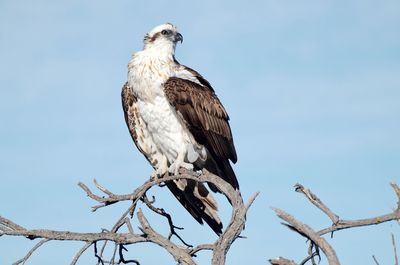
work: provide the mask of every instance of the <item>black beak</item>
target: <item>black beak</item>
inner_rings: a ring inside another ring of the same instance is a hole
[[[183,37],[178,31],[175,36],[175,42],[181,41],[180,42],[182,43],[183,41]]]

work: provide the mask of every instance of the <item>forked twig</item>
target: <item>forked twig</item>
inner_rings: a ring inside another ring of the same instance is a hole
[[[331,220],[333,224],[330,226],[319,231],[314,231],[308,226],[300,222],[292,216],[281,210],[273,207],[273,209],[279,217],[287,222],[285,225],[303,236],[307,237],[315,247],[317,252],[320,247],[327,257],[329,264],[339,264],[338,259],[333,249],[321,236],[332,232],[350,228],[373,225],[396,220],[400,220],[400,188],[394,183],[390,183],[390,184],[398,198],[397,203],[397,208],[391,213],[371,218],[356,220],[342,220],[331,210],[309,189],[300,184],[295,184],[295,191],[303,194],[314,205],[328,216]],[[289,263],[289,260],[282,258],[278,259],[269,260],[271,264],[298,264],[293,261]],[[314,263],[313,259],[315,255],[312,251],[309,250],[309,256],[304,259],[300,264],[304,264],[310,260]],[[392,241],[395,251],[395,258],[397,263],[397,252],[392,236]],[[374,263],[379,264],[374,255],[373,257]]]
[[[153,205],[155,201],[155,200],[154,196],[151,201],[149,200],[146,194],[144,194],[142,198],[143,202],[146,204],[149,209],[158,214],[166,218],[168,222],[170,230],[170,232],[167,238],[171,239],[174,234],[185,246],[190,248],[193,247],[193,246],[185,242],[181,236],[176,232],[176,229],[181,230],[183,230],[183,228],[177,226],[173,223],[171,215],[168,213],[162,208],[158,208]]]

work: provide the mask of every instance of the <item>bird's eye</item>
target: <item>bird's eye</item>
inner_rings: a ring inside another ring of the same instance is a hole
[[[170,31],[168,30],[162,30],[161,33],[163,35],[169,35]]]

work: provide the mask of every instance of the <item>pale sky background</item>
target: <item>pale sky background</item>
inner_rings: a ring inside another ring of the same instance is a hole
[[[300,261],[306,256],[307,245],[304,239],[282,226],[270,207],[281,208],[317,229],[331,225],[329,220],[291,187],[298,181],[309,187],[343,219],[354,219],[370,217],[391,212],[396,205],[396,198],[389,185],[390,181],[400,182],[400,2],[395,0],[307,1],[268,0],[262,1],[200,1],[189,5],[187,1],[90,1],[0,0],[0,214],[28,228],[46,228],[62,230],[99,232],[101,228],[110,228],[129,204],[112,205],[93,214],[89,209],[94,204],[76,185],[81,180],[90,186],[93,178],[116,193],[128,193],[149,178],[152,170],[130,139],[123,117],[120,100],[120,89],[126,78],[126,66],[132,53],[141,49],[144,34],[156,25],[167,22],[176,23],[185,40],[177,48],[176,57],[180,62],[197,70],[210,81],[229,113],[239,159],[235,167],[243,195],[246,200],[256,191],[262,192],[248,213],[244,239],[236,240],[228,255],[227,264],[266,264],[269,258],[281,256]],[[393,232],[400,246],[400,229],[396,222],[378,226],[341,231],[327,238],[335,249],[342,264],[373,264],[372,255],[382,264],[395,264],[390,236]],[[153,189],[159,206],[173,213],[175,224],[186,227],[182,234],[190,243],[204,243],[217,239],[209,227],[197,224],[165,189]],[[83,243],[49,242],[33,255],[27,264],[69,264]],[[166,252],[153,245],[130,246],[125,258],[141,260],[141,264],[175,264]],[[0,240],[0,264],[10,264],[25,255],[35,242],[3,236]],[[82,257],[80,264],[96,264],[92,249]],[[155,228],[164,231],[163,220],[146,213]],[[229,205],[219,196],[225,225],[229,216]],[[209,264],[210,253],[198,257],[199,264]]]

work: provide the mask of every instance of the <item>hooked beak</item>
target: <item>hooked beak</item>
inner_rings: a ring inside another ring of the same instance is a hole
[[[180,41],[182,44],[183,40],[183,37],[178,31],[175,36],[174,42],[175,41],[176,42]]]

